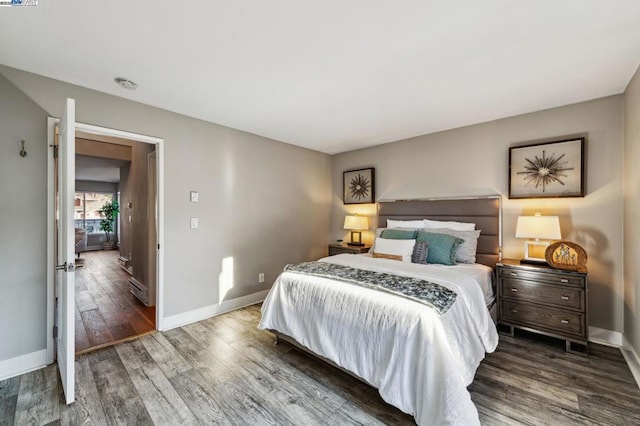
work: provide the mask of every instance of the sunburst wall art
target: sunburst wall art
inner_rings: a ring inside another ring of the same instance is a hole
[[[364,169],[345,171],[343,174],[343,198],[344,204],[352,204],[375,203],[375,168],[366,168]]]
[[[513,199],[522,198],[547,198],[570,197],[583,197],[585,193],[585,174],[584,165],[585,137],[561,140],[509,148],[510,157],[509,168],[509,198]]]

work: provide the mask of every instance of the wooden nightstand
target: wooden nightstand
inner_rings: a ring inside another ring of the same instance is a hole
[[[588,326],[587,303],[587,273],[554,269],[548,266],[521,264],[519,260],[505,259],[496,265],[497,283],[498,325],[507,326],[511,337],[515,327],[566,340],[566,351],[583,355],[587,355]],[[574,349],[574,345],[580,345],[581,349]]]
[[[371,247],[370,245],[360,246],[351,246],[344,244],[328,244],[328,250],[329,256],[346,253],[351,254],[356,254],[367,253]]]

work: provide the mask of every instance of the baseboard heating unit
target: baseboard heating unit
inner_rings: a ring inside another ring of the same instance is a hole
[[[136,279],[132,277],[128,280],[130,292],[134,295],[146,306],[150,306],[155,303],[150,303],[149,296],[149,288],[145,285]]]

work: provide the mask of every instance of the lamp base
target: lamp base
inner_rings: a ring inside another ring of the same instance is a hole
[[[357,231],[353,230],[355,231],[351,231],[351,242],[348,243],[348,245],[353,246],[364,246],[364,243],[362,243],[361,231]]]
[[[534,241],[529,241],[525,242],[524,247],[524,257],[525,258],[521,259],[521,263],[529,264],[542,265],[547,265],[545,254],[546,248],[550,245],[550,241],[544,241],[536,240]]]

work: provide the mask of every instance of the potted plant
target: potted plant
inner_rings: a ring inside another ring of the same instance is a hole
[[[103,244],[104,248],[108,250],[113,249],[114,243],[111,239],[110,233],[113,232],[115,219],[119,212],[119,206],[117,200],[112,200],[114,201],[106,202],[98,211],[101,217],[100,226],[100,230],[104,231],[106,235],[106,239]]]

